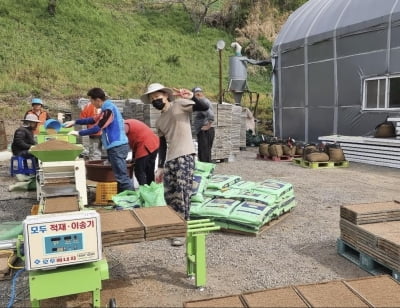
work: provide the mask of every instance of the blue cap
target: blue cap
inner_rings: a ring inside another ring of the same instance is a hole
[[[32,100],[32,104],[43,104],[41,99],[39,98],[33,98]]]

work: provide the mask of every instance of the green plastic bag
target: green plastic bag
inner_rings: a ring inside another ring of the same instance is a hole
[[[275,206],[271,205],[265,203],[265,204],[253,201],[242,201],[230,214],[227,220],[244,224],[250,226],[254,226],[258,227],[262,226],[265,220],[273,217],[275,209]]]
[[[232,199],[220,198],[215,198],[206,203],[199,209],[198,209],[197,213],[199,216],[214,217],[223,218],[227,218],[234,209],[241,201]]]
[[[294,195],[293,185],[287,182],[275,179],[267,179],[263,181],[256,184],[253,188],[254,192],[255,191],[263,192],[269,194],[274,195],[278,198],[280,198],[289,195]]]
[[[240,176],[232,175],[221,175],[217,174],[219,175],[213,175],[209,181],[207,187],[207,189],[223,189],[228,187],[240,181],[241,177]]]
[[[203,192],[207,186],[208,179],[204,176],[198,175],[194,175],[193,178],[192,192],[191,199],[192,202],[204,202]]]
[[[17,174],[16,176],[17,182],[8,186],[8,191],[29,191],[36,190],[36,181],[35,176],[29,176],[21,174]]]
[[[260,191],[240,190],[232,190],[232,194],[229,194],[229,198],[245,201],[252,201],[270,205],[273,205],[277,200],[276,196],[274,195],[265,193]]]
[[[149,185],[145,184],[146,185],[140,185],[139,188],[140,195],[142,199],[143,202],[142,207],[164,206],[167,205],[165,200],[164,197],[164,187],[162,183],[156,184],[158,183],[153,182]]]
[[[251,181],[242,181],[244,180],[237,182],[230,186],[230,188],[235,189],[245,189],[249,190],[253,189],[256,185],[258,183]]]
[[[213,173],[216,166],[216,165],[212,163],[202,162],[198,160],[197,159],[195,163],[195,167],[194,174],[197,175],[201,175],[201,176],[209,178]]]
[[[22,235],[23,233],[23,225],[21,221],[11,221],[9,222],[4,222],[0,223],[0,240],[10,240],[17,239],[18,235]]]
[[[112,196],[112,200],[115,204],[115,208],[119,209],[136,208],[141,207],[143,203],[141,197],[140,192],[138,191],[127,190],[115,195]]]

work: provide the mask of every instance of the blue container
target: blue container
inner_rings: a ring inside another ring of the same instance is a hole
[[[55,132],[59,132],[62,126],[62,124],[57,120],[51,119],[47,119],[44,125],[45,129],[53,129],[57,131]]]

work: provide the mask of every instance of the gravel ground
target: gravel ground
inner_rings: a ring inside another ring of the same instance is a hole
[[[110,279],[103,281],[102,304],[107,305],[109,298],[115,298],[118,307],[182,307],[183,302],[205,298],[230,295],[274,287],[321,282],[338,279],[363,277],[370,275],[336,253],[336,241],[340,234],[339,225],[339,206],[349,204],[384,201],[399,199],[400,178],[398,169],[353,163],[347,168],[312,169],[299,167],[288,162],[275,162],[256,159],[257,148],[249,148],[239,153],[233,162],[217,164],[215,173],[222,174],[240,175],[244,180],[259,181],[270,178],[280,179],[293,184],[297,201],[297,205],[293,211],[257,237],[239,235],[231,233],[215,232],[207,236],[207,285],[203,291],[196,289],[193,281],[186,278],[186,263],[183,247],[171,247],[168,239],[129,245],[113,246],[104,250],[110,270]],[[0,171],[1,184],[0,221],[23,220],[36,200],[36,192],[23,193],[7,192],[7,187],[13,181],[8,175],[8,162],[3,162]],[[80,294],[41,301],[41,307],[63,306],[68,307],[90,307],[91,297],[89,293]],[[29,305],[29,295],[26,271],[17,279],[15,308]],[[11,292],[11,280],[0,281],[0,307],[7,306]]]

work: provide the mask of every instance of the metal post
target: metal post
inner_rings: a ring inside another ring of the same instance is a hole
[[[201,289],[205,286],[206,282],[206,236],[210,231],[219,230],[220,227],[214,225],[216,224],[209,219],[200,219],[198,220],[191,220],[187,222],[186,252],[187,262],[187,273],[188,277],[195,278],[195,286]]]
[[[219,103],[222,104],[222,49],[217,50],[219,51]]]
[[[216,45],[217,49],[219,53],[219,104],[222,104],[223,97],[222,84],[222,50],[223,50],[225,46],[225,42],[223,40],[219,40]]]

